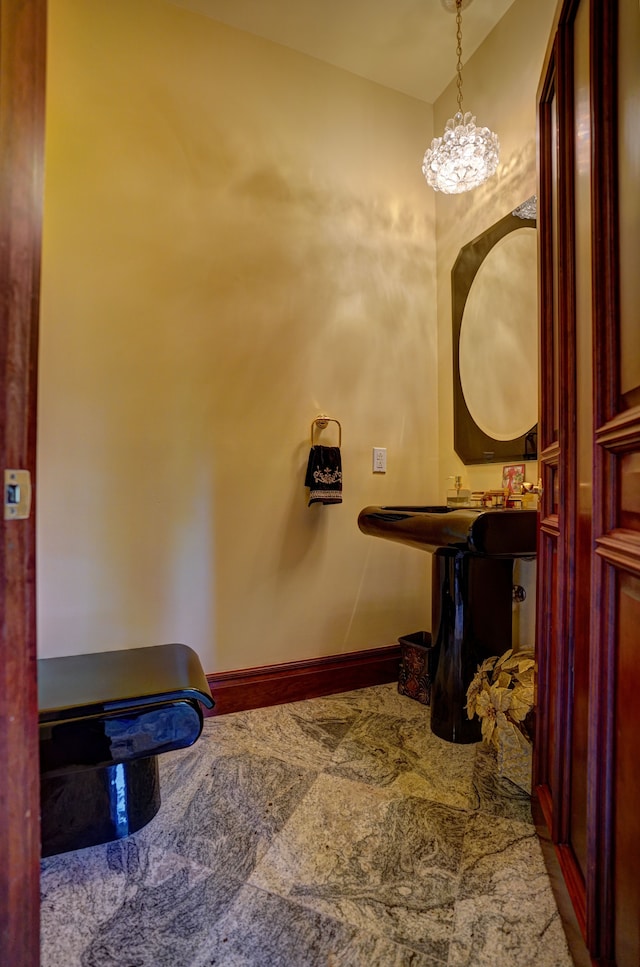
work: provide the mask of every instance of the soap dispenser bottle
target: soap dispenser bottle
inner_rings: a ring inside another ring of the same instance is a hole
[[[462,489],[461,485],[462,481],[461,475],[451,475],[448,479],[454,481],[454,487],[447,490],[446,503],[448,507],[458,507],[468,505],[470,498],[470,491]]]

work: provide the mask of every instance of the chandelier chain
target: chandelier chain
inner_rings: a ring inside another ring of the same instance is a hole
[[[436,190],[450,195],[468,191],[482,184],[495,173],[499,160],[499,142],[496,134],[485,127],[476,125],[476,118],[471,113],[463,114],[462,75],[462,20],[461,11],[465,0],[455,0],[457,50],[457,92],[458,112],[446,122],[443,135],[432,140],[430,148],[425,152],[422,165],[422,172],[428,184]],[[449,11],[453,8],[452,0],[442,0]]]
[[[457,96],[458,110],[462,115],[462,25],[461,4],[463,0],[456,0],[456,22],[457,30],[456,34],[457,44],[456,50],[457,56],[457,88],[458,92]]]

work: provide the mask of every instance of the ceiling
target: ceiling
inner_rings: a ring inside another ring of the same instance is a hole
[[[455,15],[447,11],[440,0],[170,0],[174,4],[298,51],[408,95],[433,103],[455,76],[456,60],[456,32]],[[463,65],[515,0],[463,0]]]

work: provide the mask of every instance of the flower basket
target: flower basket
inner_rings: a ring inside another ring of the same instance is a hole
[[[531,648],[515,652],[511,649],[499,657],[490,657],[480,666],[467,691],[467,712],[470,719],[475,715],[481,720],[482,740],[497,749],[498,776],[510,780],[530,794],[531,790],[531,779],[532,737],[529,731],[534,703],[535,660]]]

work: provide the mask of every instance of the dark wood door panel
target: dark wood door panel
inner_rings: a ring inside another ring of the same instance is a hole
[[[640,285],[636,254],[640,247],[640,157],[633,146],[640,140],[640,117],[634,107],[640,96],[640,8],[635,0],[567,0],[561,3],[539,92],[540,196],[540,279],[542,361],[558,352],[560,404],[554,378],[541,379],[541,461],[545,490],[541,523],[538,614],[539,708],[546,721],[538,726],[535,779],[561,866],[594,962],[609,967],[637,967],[640,962],[640,828],[636,811],[640,796],[637,745],[640,681]],[[554,537],[558,553],[548,550]]]
[[[638,736],[640,732],[640,704],[637,693],[638,668],[640,664],[640,576],[620,572],[617,581],[617,608],[619,628],[616,638],[616,680],[614,721],[615,743],[613,805],[613,821],[615,830],[613,867],[615,918],[615,950],[617,967],[637,967],[640,948],[640,880],[638,873],[640,858],[640,835],[638,831],[638,804],[640,800],[640,771],[638,759]]]
[[[640,112],[637,107],[640,100],[640,5],[634,0],[619,0],[617,7],[617,30],[615,22],[611,28],[616,30],[617,112],[618,139],[621,147],[617,154],[618,235],[620,312],[620,380],[619,384],[622,406],[629,407],[640,405],[640,330],[639,317],[640,295],[640,274],[638,270],[638,253],[640,249],[640,154],[636,146],[640,143]]]
[[[40,226],[44,112],[45,3],[38,0],[1,0],[0,11],[0,263],[0,480],[5,469],[28,469],[35,478],[37,344],[40,255]],[[39,815],[35,608],[35,525],[33,513],[30,520],[0,520],[0,529],[0,839],[0,963],[36,967],[39,962]]]

